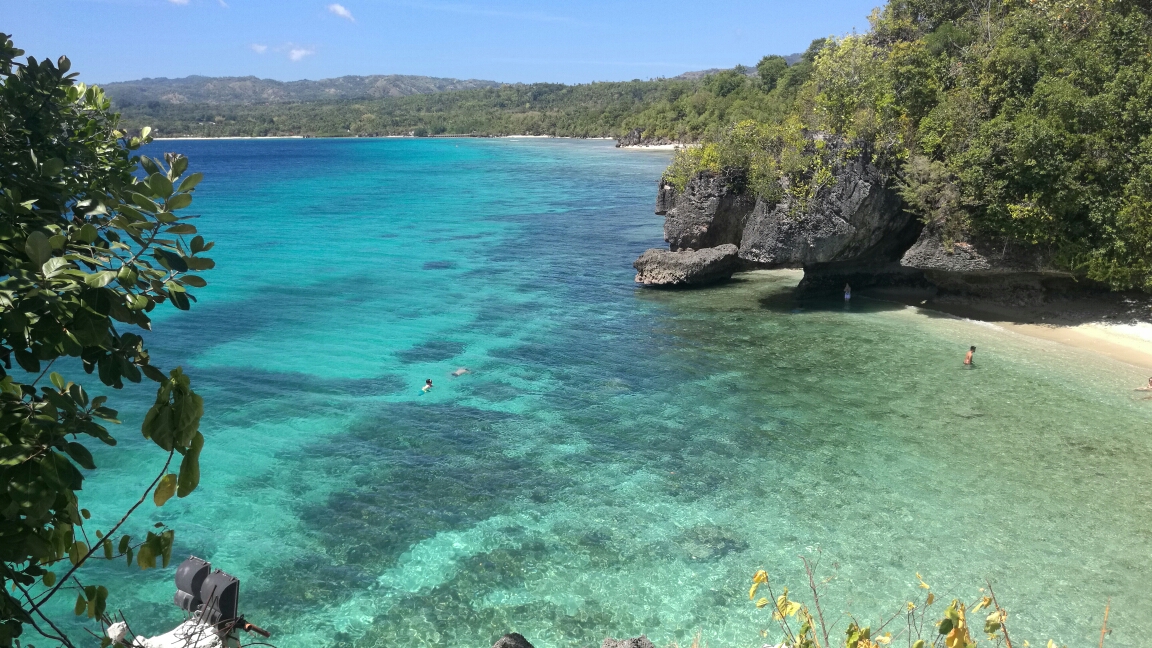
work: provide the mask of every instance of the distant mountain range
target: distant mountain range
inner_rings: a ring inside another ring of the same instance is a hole
[[[167,104],[233,105],[290,103],[363,99],[373,99],[497,87],[504,85],[496,81],[455,79],[405,75],[373,75],[369,76],[349,76],[315,81],[305,80],[286,82],[254,77],[216,77],[194,76],[174,79],[164,78],[148,78],[132,81],[100,84],[116,106],[122,108],[156,102]]]
[[[162,77],[100,84],[118,109],[159,104],[234,105],[281,104],[376,99],[500,87],[507,84],[495,81],[471,79],[467,80],[409,75],[371,75],[285,82],[254,77],[216,77],[194,76],[172,79]],[[696,80],[725,70],[715,69],[687,72],[673,78],[687,80]],[[784,57],[790,65],[801,59],[800,53]],[[755,66],[747,66],[747,76],[756,76]]]

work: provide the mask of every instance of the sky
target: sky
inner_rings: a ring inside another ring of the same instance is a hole
[[[12,34],[16,46],[39,58],[67,55],[83,82],[99,83],[151,77],[216,76],[255,76],[280,80],[317,79],[347,75],[408,74],[508,82],[585,82],[674,76],[686,71],[754,64],[764,55],[801,52],[813,38],[867,30],[869,13],[881,0],[596,0],[580,2],[544,2],[525,0],[273,0],[0,0],[0,32]]]

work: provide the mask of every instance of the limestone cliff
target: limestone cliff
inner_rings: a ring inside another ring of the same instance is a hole
[[[937,229],[924,226],[916,216],[906,210],[892,180],[862,155],[843,159],[831,169],[831,180],[820,187],[802,204],[785,192],[785,199],[776,204],[755,196],[746,188],[746,177],[739,172],[715,173],[704,171],[690,179],[682,192],[663,180],[657,186],[656,213],[665,216],[664,233],[670,252],[649,249],[637,262],[637,282],[653,285],[697,286],[724,279],[740,268],[803,268],[806,274],[800,288],[814,292],[836,291],[848,282],[857,287],[907,285],[1016,302],[1041,300],[1045,292],[1058,286],[1066,290],[1072,275],[1056,270],[1045,251],[1036,246],[1007,245],[974,237],[946,245]]]

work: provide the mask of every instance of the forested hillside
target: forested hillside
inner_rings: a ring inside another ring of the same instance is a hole
[[[193,93],[177,101],[142,101],[122,88],[109,90],[128,127],[152,126],[161,136],[270,136],[274,135],[353,136],[467,134],[476,135],[538,134],[580,137],[618,136],[640,127],[648,137],[693,142],[708,133],[718,134],[729,123],[749,119],[774,120],[811,71],[811,55],[789,67],[784,57],[769,56],[754,71],[741,67],[699,77],[574,85],[552,84],[513,84],[466,90],[373,99],[280,102],[226,101],[192,101]],[[772,95],[777,84],[786,90]]]
[[[850,157],[862,156],[887,172],[907,204],[951,248],[974,237],[1037,248],[1058,268],[1123,289],[1138,287],[1152,292],[1152,4],[1147,0],[1012,0],[984,5],[955,0],[895,0],[873,14],[871,31],[818,44],[809,72],[789,77],[755,105],[765,117],[730,114],[729,126],[702,145],[680,153],[665,177],[679,187],[699,171],[728,172],[770,202],[795,206],[798,213],[833,177],[829,170]]]
[[[118,108],[142,105],[187,104],[225,105],[230,104],[259,104],[370,99],[494,87],[502,85],[494,81],[470,80],[404,75],[373,75],[369,76],[347,76],[316,81],[306,80],[284,82],[254,77],[215,77],[193,76],[173,79],[165,78],[149,78],[133,81],[109,83],[101,86]]]

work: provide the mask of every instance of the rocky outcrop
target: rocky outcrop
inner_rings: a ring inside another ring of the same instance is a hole
[[[744,176],[702,172],[688,182],[683,193],[677,194],[674,188],[661,182],[658,189],[657,212],[663,207],[666,218],[664,228],[665,239],[672,250],[708,248],[726,244],[740,245],[746,223],[756,204],[756,198],[743,190]]]
[[[526,640],[523,636],[517,633],[511,633],[505,635],[495,642],[492,648],[534,648],[532,644]]]
[[[631,131],[617,140],[616,147],[641,146],[664,145],[675,144],[675,142],[666,138],[646,136],[643,128],[635,128]]]
[[[654,645],[644,634],[639,637],[620,640],[606,638],[603,642],[601,648],[655,648]]]
[[[734,271],[749,268],[803,267],[805,275],[799,289],[809,292],[839,292],[847,282],[855,288],[898,286],[986,298],[1008,303],[1035,303],[1055,294],[1102,290],[1104,286],[1076,279],[1057,268],[1047,250],[1035,245],[1013,244],[971,236],[946,244],[938,228],[924,226],[916,216],[906,210],[889,177],[862,155],[845,159],[845,143],[814,133],[813,142],[820,140],[827,159],[840,160],[831,169],[831,178],[804,205],[789,197],[778,203],[753,196],[740,172],[716,173],[702,171],[688,181],[683,191],[662,180],[658,186],[655,212],[665,216],[664,235],[671,251],[649,250],[636,261],[637,282],[659,286],[698,285],[729,277]],[[733,246],[739,248],[735,259],[729,252]]]
[[[655,212],[658,215],[665,215],[676,206],[677,195],[677,191],[674,185],[661,179],[658,184]]]
[[[738,249],[735,245],[727,244],[712,248],[672,251],[655,248],[647,250],[633,264],[637,271],[635,282],[649,286],[672,287],[700,286],[730,278],[739,267]]]
[[[926,227],[916,241],[903,255],[900,261],[901,266],[922,272],[929,281],[943,293],[982,297],[1005,303],[1034,304],[1044,300],[1046,294],[1052,292],[1081,292],[1086,289],[1103,288],[1090,282],[1079,282],[1079,286],[1074,286],[1073,275],[1055,267],[1048,252],[1043,246],[1012,243],[976,236],[964,236],[963,240],[946,242],[941,231],[935,227]]]
[[[833,170],[834,181],[818,190],[807,206],[799,207],[788,199],[773,206],[760,201],[747,222],[740,244],[740,258],[769,267],[803,267],[807,269],[821,265],[850,262],[857,266],[882,266],[899,259],[902,252],[915,240],[920,225],[911,214],[903,210],[900,197],[890,188],[887,177],[872,165],[858,157]]]

